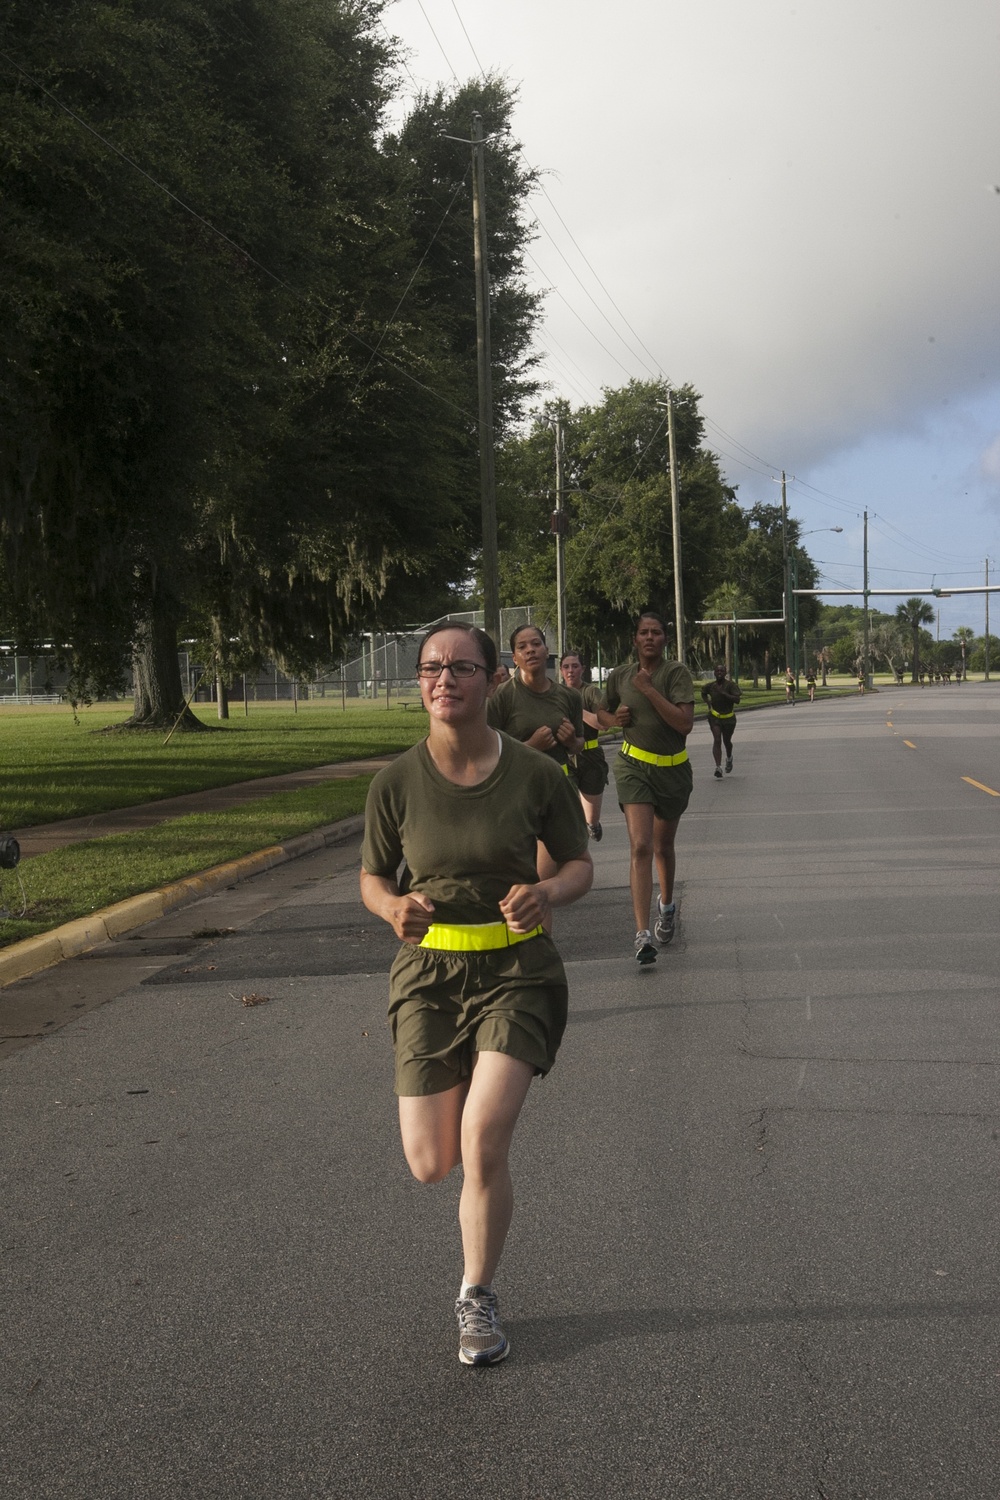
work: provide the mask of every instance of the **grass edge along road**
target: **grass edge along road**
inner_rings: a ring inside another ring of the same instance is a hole
[[[0,920],[0,950],[26,938],[40,935],[77,918],[86,917],[118,902],[272,846],[363,811],[371,774],[265,797],[226,811],[192,814],[141,831],[91,840],[39,855],[2,876],[2,902],[13,915]],[[22,905],[21,886],[28,906],[24,917],[17,917]]]

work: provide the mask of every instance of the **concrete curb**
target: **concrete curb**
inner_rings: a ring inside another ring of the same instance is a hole
[[[270,847],[172,883],[153,891],[139,894],[57,928],[0,949],[0,989],[68,959],[90,951],[164,915],[267,870],[326,847],[344,843],[364,829],[364,814],[358,814],[288,840],[282,845]]]

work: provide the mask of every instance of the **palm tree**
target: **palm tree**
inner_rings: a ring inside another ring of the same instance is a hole
[[[911,629],[913,648],[911,683],[919,682],[919,634],[921,626],[934,622],[935,614],[933,609],[922,597],[912,597],[897,607],[896,618]]]
[[[959,644],[961,654],[958,664],[958,675],[960,681],[966,668],[967,660],[967,654],[971,652],[971,648],[975,638],[975,631],[970,627],[962,626],[955,631],[953,637]]]

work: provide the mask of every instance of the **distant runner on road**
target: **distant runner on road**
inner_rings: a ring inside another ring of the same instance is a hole
[[[589,890],[594,873],[577,792],[557,763],[488,726],[485,707],[498,659],[493,641],[474,627],[447,623],[424,636],[416,668],[429,725],[428,737],[375,776],[368,795],[361,878],[361,897],[369,910],[390,924],[403,945],[391,968],[389,1005],[402,1142],[407,1162],[418,1182],[437,1183],[460,1163],[464,1177],[459,1210],[465,1269],[455,1308],[459,1325],[459,1359],[466,1365],[496,1364],[508,1354],[493,1283],[514,1208],[508,1157],[513,1132],[533,1077],[551,1069],[567,1019],[567,984],[562,962],[548,931],[553,908],[575,901]],[[537,879],[536,842],[541,841],[554,864],[551,878]]]
[[[784,681],[786,696],[786,702],[794,706],[796,699],[796,680],[791,667],[786,668]]]
[[[489,701],[487,709],[488,723],[550,757],[569,776],[571,760],[584,746],[583,704],[580,694],[547,676],[548,649],[544,633],[534,625],[516,628],[509,639],[518,675],[497,687]],[[541,844],[538,850],[538,876],[543,879],[554,873],[554,865]]]
[[[619,803],[624,811],[630,844],[630,887],[636,924],[635,959],[643,966],[656,961],[657,953],[652,937],[663,947],[674,939],[677,912],[673,895],[676,861],[674,844],[678,826],[691,794],[693,779],[685,741],[693,726],[694,684],[689,670],[680,662],[664,660],[667,627],[656,612],[644,612],[638,619],[635,638],[638,661],[615,668],[605,683],[604,706],[599,715],[602,727],[623,727],[623,741],[614,769]],[[649,925],[654,860],[660,885],[656,917],[652,934]]]
[[[701,694],[708,707],[708,720],[713,739],[712,751],[715,764],[714,776],[719,779],[723,777],[722,764],[722,745],[726,751],[725,773],[730,773],[733,768],[733,756],[732,743],[736,720],[735,708],[741,697],[741,690],[736,683],[727,678],[725,664],[717,663],[714,668],[714,680],[701,686]]]
[[[599,742],[598,733],[600,726],[597,713],[603,702],[603,691],[597,684],[583,682],[583,664],[577,652],[564,653],[560,663],[560,672],[565,686],[579,692],[583,703],[584,745],[574,759],[571,769],[571,775],[577,785],[590,837],[599,842],[602,837],[601,813],[603,793],[609,779],[608,763]]]

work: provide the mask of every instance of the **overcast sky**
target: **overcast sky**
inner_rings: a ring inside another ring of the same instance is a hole
[[[539,224],[529,266],[535,284],[549,289],[539,342],[552,392],[578,405],[599,400],[601,389],[659,373],[700,390],[708,437],[743,504],[779,498],[776,476],[787,470],[790,508],[806,530],[843,526],[843,534],[815,534],[806,543],[829,587],[860,586],[863,512],[869,510],[871,587],[981,583],[987,555],[1000,583],[1000,9],[995,0],[567,0],[394,0],[385,23],[407,46],[406,92],[496,70],[520,87],[515,132],[529,161],[547,174],[531,205]],[[961,623],[983,631],[983,597],[940,602],[942,639]],[[990,627],[1000,635],[1000,596],[993,596]]]

